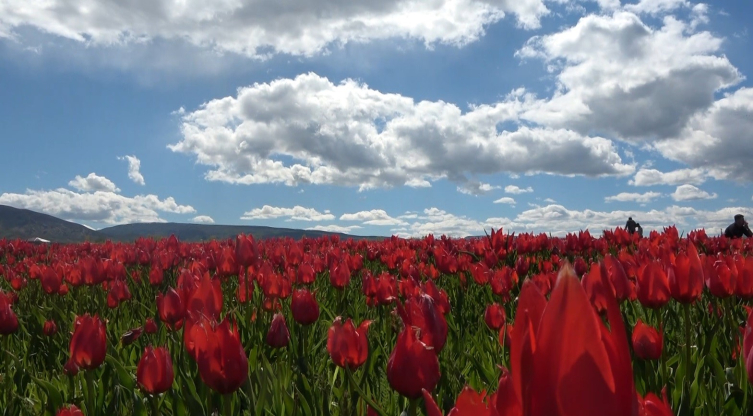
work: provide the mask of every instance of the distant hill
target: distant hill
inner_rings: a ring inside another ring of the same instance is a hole
[[[15,239],[29,239],[37,237],[56,242],[67,243],[72,242],[97,241],[100,237],[97,231],[92,230],[82,225],[64,220],[48,215],[24,209],[18,209],[10,206],[0,205],[0,238]]]
[[[304,236],[314,238],[322,236],[337,235],[343,238],[366,239],[381,239],[387,237],[363,237],[344,234],[312,230],[306,230],[260,226],[211,225],[203,224],[174,223],[137,223],[114,226],[102,229],[97,232],[114,241],[132,241],[139,237],[153,237],[157,239],[169,236],[173,234],[181,241],[206,241],[214,239],[222,239],[233,238],[239,234],[250,234],[259,239],[289,237],[295,239],[299,239]]]
[[[97,230],[92,230],[82,225],[30,210],[14,208],[0,204],[0,238],[15,239],[30,239],[38,237],[54,242],[71,243],[88,241],[101,242],[108,240],[126,242],[131,242],[140,237],[166,238],[173,234],[181,241],[203,241],[232,238],[241,233],[250,234],[259,239],[291,237],[298,240],[304,236],[313,238],[324,236],[337,235],[344,239],[350,238],[359,239],[383,239],[387,237],[366,237],[320,231],[258,226],[241,226],[174,223],[141,223],[120,225]]]

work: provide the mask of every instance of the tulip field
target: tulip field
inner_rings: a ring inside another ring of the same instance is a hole
[[[673,226],[641,238],[616,228],[596,238],[586,231],[556,239],[545,234],[509,234],[494,230],[487,236],[463,239],[439,238],[342,241],[335,237],[258,240],[244,234],[228,240],[197,243],[144,239],[129,243],[46,245],[0,240],[0,414],[5,415],[276,415],[578,416],[753,415],[753,320],[750,310],[753,289],[753,246],[748,239],[731,240],[695,231],[683,237]]]

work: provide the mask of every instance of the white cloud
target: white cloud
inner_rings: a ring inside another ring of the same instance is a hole
[[[718,197],[716,193],[711,194],[706,191],[700,189],[693,185],[686,184],[678,186],[672,196],[675,201],[690,201],[695,200],[714,199]]]
[[[246,220],[261,220],[274,219],[284,217],[288,217],[287,221],[326,221],[335,219],[334,215],[330,213],[321,213],[315,209],[302,207],[297,205],[292,208],[276,207],[265,205],[261,208],[256,208],[244,213],[241,219]]]
[[[178,205],[172,197],[161,200],[155,195],[139,195],[132,197],[127,197],[113,192],[97,191],[89,193],[79,193],[63,188],[53,190],[27,190],[24,194],[10,193],[3,193],[0,197],[0,204],[33,210],[73,221],[83,221],[110,224],[116,224],[142,222],[164,222],[157,211],[164,212],[183,214],[196,212],[194,208],[188,205]]]
[[[493,185],[476,181],[469,181],[457,187],[457,191],[464,194],[477,196],[485,194],[491,191],[496,189],[500,189],[500,186],[493,186]]]
[[[709,210],[700,210],[690,207],[670,206],[660,210],[650,210],[646,211],[634,210],[601,211],[589,210],[570,210],[561,205],[552,204],[545,206],[535,206],[518,214],[515,218],[488,218],[482,221],[463,216],[458,216],[436,208],[427,209],[408,226],[392,229],[394,234],[403,237],[422,237],[429,234],[439,235],[443,234],[454,237],[483,236],[485,230],[502,228],[504,232],[513,232],[550,233],[554,236],[563,236],[568,233],[588,229],[592,235],[600,236],[603,230],[624,227],[627,217],[632,217],[643,226],[645,232],[662,229],[671,225],[676,225],[678,230],[688,232],[694,229],[705,229],[710,233],[719,234],[720,230],[731,223],[735,214],[740,213],[747,216],[753,215],[753,209],[744,207],[728,207],[713,211]]]
[[[497,123],[515,119],[523,105],[516,96],[494,105],[477,106],[465,114],[455,105],[443,102],[418,101],[396,94],[385,94],[349,79],[336,85],[323,77],[310,73],[239,89],[237,96],[211,100],[199,109],[183,116],[182,141],[168,147],[176,152],[195,155],[198,163],[213,167],[204,175],[208,180],[242,184],[281,183],[292,186],[302,183],[356,186],[361,190],[405,185],[426,185],[426,179],[446,178],[461,185],[469,182],[467,175],[507,172],[598,176],[631,174],[636,166],[623,163],[612,141],[599,137],[585,137],[572,131],[521,126],[517,131],[497,133]],[[276,157],[293,159],[287,164]]]
[[[446,0],[430,1],[390,0],[371,2],[330,1],[282,2],[271,0],[223,0],[207,2],[160,0],[137,2],[55,0],[30,2],[26,0],[5,0],[0,5],[0,37],[24,38],[15,29],[30,27],[86,45],[122,46],[180,40],[204,48],[263,58],[274,52],[308,56],[325,52],[330,45],[336,46],[351,42],[366,42],[377,39],[410,38],[422,41],[429,47],[438,43],[461,46],[474,41],[484,34],[485,26],[503,19],[506,13],[515,14],[518,26],[530,29],[540,28],[540,18],[550,13],[542,0]]]
[[[197,216],[192,219],[192,222],[196,223],[205,224],[213,224],[215,223],[214,219],[209,216],[203,215],[199,215],[201,216]]]
[[[99,176],[92,172],[86,177],[76,176],[73,180],[69,181],[68,185],[80,191],[85,192],[103,191],[108,192],[120,192],[120,189],[111,181],[105,177]]]
[[[553,199],[551,198],[547,198],[543,200],[546,202],[551,203],[555,203],[557,202]]]
[[[574,26],[553,34],[532,37],[517,54],[521,58],[542,58],[556,78],[556,90],[551,98],[529,102],[521,118],[554,128],[570,128],[582,134],[605,134],[636,143],[672,138],[678,135],[696,112],[705,110],[714,103],[714,93],[738,83],[744,78],[721,52],[723,39],[708,32],[693,32],[692,23],[667,16],[659,29],[646,25],[637,14],[624,11],[618,11],[611,15],[587,15]],[[653,10],[671,2],[641,2],[647,10]]]
[[[521,188],[515,185],[509,185],[504,188],[505,193],[516,194],[529,193],[533,192],[533,188],[529,186],[529,187],[525,188]]]
[[[634,193],[630,193],[625,192],[612,196],[606,197],[604,202],[629,202],[648,203],[662,196],[662,194],[658,192]]]
[[[642,0],[637,3],[625,4],[624,9],[631,12],[636,13],[655,15],[664,14],[682,7],[689,7],[690,3],[686,0]]]
[[[131,180],[136,183],[141,185],[145,185],[145,181],[143,176],[140,172],[141,161],[135,156],[127,155],[128,156],[118,157],[118,160],[127,160],[129,167],[128,175]]]
[[[364,224],[369,225],[381,226],[396,225],[402,225],[407,223],[399,219],[389,216],[385,210],[378,209],[367,211],[362,211],[354,213],[346,214],[341,215],[339,219],[342,221],[360,221]]]
[[[430,182],[424,179],[418,178],[411,178],[406,181],[404,185],[410,187],[417,188],[430,187],[432,186]]]
[[[350,226],[328,225],[317,225],[317,226],[306,228],[306,230],[312,230],[329,232],[346,234],[352,232],[353,230],[363,228],[356,225]]]
[[[749,182],[753,180],[753,143],[753,88],[741,88],[736,91],[715,102],[708,110],[695,115],[676,138],[654,144],[655,148],[667,158],[685,163],[693,167],[700,168],[715,169],[716,175],[726,179]]]
[[[635,175],[634,179],[628,182],[630,185],[637,186],[670,185],[674,186],[678,185],[689,184],[699,185],[705,182],[710,173],[703,169],[680,169],[668,172],[664,172],[654,169],[645,169],[641,168]]]
[[[494,201],[493,203],[498,204],[505,204],[514,205],[517,203],[516,202],[513,198],[509,197],[503,197]]]

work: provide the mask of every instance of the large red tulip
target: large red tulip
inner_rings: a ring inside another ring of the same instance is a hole
[[[637,356],[644,360],[657,360],[661,358],[663,346],[663,337],[661,333],[655,329],[645,324],[639,319],[634,327],[632,338],[633,348]]]
[[[616,299],[611,291],[606,291],[608,329],[594,310],[571,266],[567,263],[560,271],[549,301],[545,306],[538,325],[534,324],[535,318],[530,309],[538,310],[535,294],[525,301],[522,293],[516,313],[528,316],[515,324],[511,349],[514,382],[519,393],[524,414],[528,416],[600,416],[607,413],[617,416],[633,416],[639,407],[635,393],[628,341]],[[606,270],[602,269],[602,280],[607,274]]]
[[[291,309],[294,320],[301,325],[309,325],[316,322],[320,314],[319,307],[314,294],[307,289],[298,289],[293,294],[291,304]]]
[[[337,317],[334,321],[328,332],[327,350],[333,362],[340,367],[344,368],[347,366],[352,370],[362,365],[368,357],[368,342],[367,335],[368,329],[372,321],[366,320],[361,323],[356,330],[350,317],[343,325],[341,317]]]
[[[107,343],[105,323],[96,315],[92,317],[88,314],[81,316],[77,316],[75,320],[73,336],[70,342],[70,355],[69,362],[79,369],[88,370],[97,368],[105,361],[107,347]]]
[[[156,300],[157,308],[160,319],[168,328],[174,331],[179,329],[183,326],[183,322],[185,314],[185,309],[181,297],[175,289],[169,288],[166,294],[158,293]]]
[[[58,411],[55,416],[84,416],[83,412],[76,406],[74,405],[68,405],[58,410]]]
[[[160,394],[169,390],[173,382],[174,374],[172,361],[169,352],[163,347],[152,348],[152,346],[147,346],[137,368],[137,381],[142,390],[150,394]]]
[[[216,325],[203,321],[197,324],[202,326],[201,330],[206,338],[197,345],[197,361],[201,378],[209,387],[221,394],[229,394],[234,392],[248,380],[248,358],[241,344],[237,326],[232,325],[226,318],[222,323]]]
[[[416,329],[407,325],[398,336],[397,342],[388,360],[387,369],[387,376],[390,386],[400,394],[411,399],[420,398],[424,389],[430,392],[436,387],[440,377],[439,361],[434,349],[418,339],[415,333]]]

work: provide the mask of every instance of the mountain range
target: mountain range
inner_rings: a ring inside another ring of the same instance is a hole
[[[131,242],[140,237],[165,238],[173,234],[181,241],[203,241],[232,238],[239,234],[250,234],[259,239],[282,237],[299,239],[304,236],[314,238],[322,236],[338,235],[342,238],[367,239],[382,239],[387,237],[371,236],[367,237],[313,230],[306,230],[260,226],[245,226],[178,223],[139,223],[118,225],[98,230],[94,230],[84,226],[49,215],[29,210],[0,205],[0,238],[29,240],[39,238],[59,243],[74,243],[87,241],[96,242],[112,241]]]

